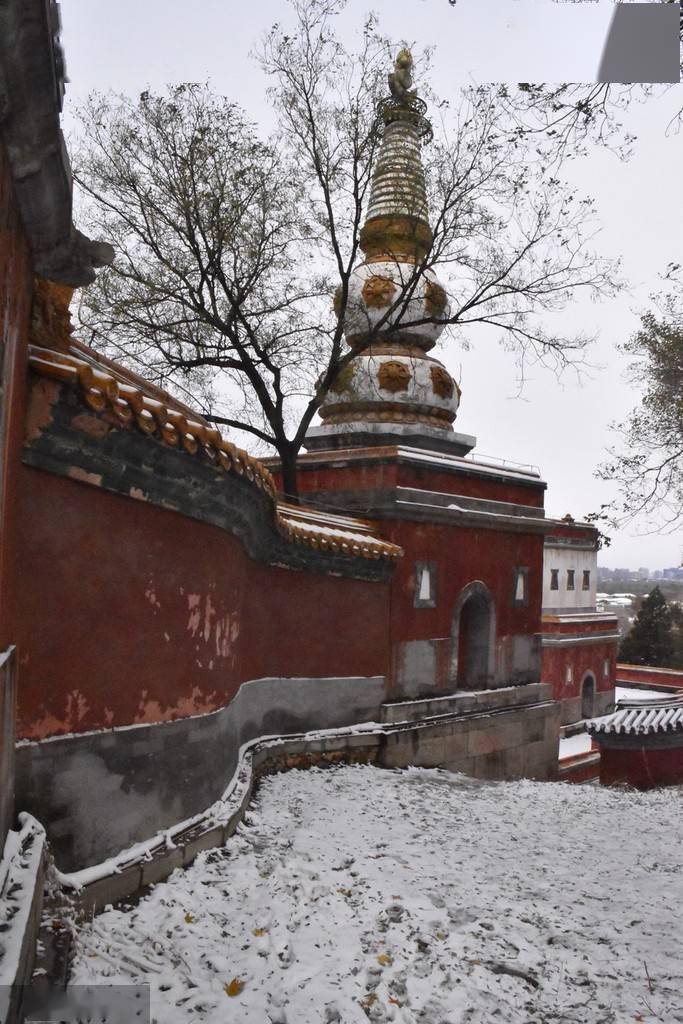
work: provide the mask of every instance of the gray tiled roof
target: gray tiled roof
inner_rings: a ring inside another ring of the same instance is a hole
[[[587,731],[591,734],[608,733],[639,734],[668,733],[683,732],[683,690],[675,694],[658,698],[650,698],[642,700],[620,700],[614,713],[587,722]]]

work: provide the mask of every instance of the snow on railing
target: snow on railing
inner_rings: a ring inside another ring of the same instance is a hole
[[[540,468],[533,464],[519,463],[509,460],[487,455],[483,453],[469,453],[463,457],[466,460],[489,466],[493,468],[502,468],[511,471],[522,472],[526,474],[541,477]]]

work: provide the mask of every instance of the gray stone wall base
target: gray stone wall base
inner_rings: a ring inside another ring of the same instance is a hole
[[[366,763],[388,768],[441,767],[486,779],[509,779],[523,777],[549,780],[557,776],[559,746],[560,706],[556,701],[543,701],[532,704],[500,707],[456,716],[442,716],[420,722],[257,740],[243,749],[236,776],[240,782],[223,801],[210,808],[201,820],[174,828],[171,845],[163,834],[153,841],[147,853],[128,863],[119,858],[117,871],[104,864],[101,876],[81,887],[75,894],[81,913],[87,916],[168,877],[175,869],[188,866],[202,850],[220,846],[233,834],[249,804],[259,777],[279,771],[344,763]],[[78,886],[79,874],[62,876],[63,885]],[[90,877],[98,873],[96,869],[88,872]]]
[[[547,683],[533,683],[529,684],[473,691],[469,690],[460,690],[440,696],[398,701],[393,701],[382,706],[380,719],[383,723],[392,724],[410,721],[416,722],[434,716],[491,710],[503,707],[525,705],[552,700],[552,685]]]
[[[610,713],[614,711],[615,701],[615,690],[611,689],[603,692],[597,692],[594,697],[594,708],[593,717],[599,717]]]
[[[561,725],[569,725],[583,720],[581,696],[561,700]],[[599,717],[614,710],[615,692],[613,688],[606,691],[599,691],[594,694],[592,717]]]
[[[70,872],[100,861],[158,831],[200,813],[220,798],[226,780],[235,772],[240,746],[258,737],[344,727],[360,722],[377,720],[384,695],[384,677],[310,679],[260,679],[243,684],[231,703],[215,712],[165,723],[135,726],[18,744],[16,750],[17,808],[31,812],[45,826],[58,869]]]
[[[453,671],[449,661],[452,645],[451,638],[434,638],[434,639],[406,641],[397,646],[395,690],[399,700],[421,699],[439,691],[454,690],[457,684],[450,677]],[[509,635],[498,639],[495,669],[492,673],[489,689],[517,687],[538,684],[541,676],[541,651],[537,636]]]
[[[507,779],[526,777],[549,779],[556,777],[559,751],[560,708],[556,702],[545,702],[529,706],[500,708],[492,712],[473,713],[461,718],[440,723],[435,721],[410,729],[404,728],[388,734],[381,761],[383,767],[400,768],[416,765],[424,767],[444,767],[452,771],[462,771],[480,778]]]
[[[561,725],[569,725],[582,720],[581,709],[581,697],[574,697],[565,699],[561,701]]]

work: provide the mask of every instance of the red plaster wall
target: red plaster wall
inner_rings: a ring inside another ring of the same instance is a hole
[[[299,484],[301,493],[381,489],[403,486],[492,500],[522,504],[535,507],[544,507],[544,490],[542,486],[524,486],[517,483],[448,472],[431,467],[425,467],[397,461],[384,463],[379,462],[361,463],[355,461],[328,467],[308,467],[304,461],[299,464]],[[277,473],[276,480],[280,483]]]
[[[588,621],[585,619],[579,622],[569,620],[568,618],[561,622],[550,621],[550,616],[544,618],[542,624],[544,634],[561,636],[566,635],[602,633],[609,631],[617,631],[617,619],[609,615],[601,615],[590,612],[584,613],[597,616],[593,619]],[[584,614],[579,609],[576,613],[577,618]]]
[[[298,468],[298,481],[300,494],[310,494],[318,492],[351,490],[356,491],[391,488],[397,485],[397,466],[395,462],[365,464],[357,462],[332,464],[324,467],[311,467],[300,461]],[[281,487],[282,479],[279,473],[273,472],[277,487]]]
[[[616,675],[619,682],[627,684],[635,682],[647,685],[661,685],[679,688],[683,688],[683,670],[663,669],[647,666],[636,666],[619,663],[616,667]]]
[[[21,473],[19,545],[16,553],[22,572],[17,594],[20,677],[19,734],[34,737],[139,722],[157,721],[211,711],[229,702],[242,681],[263,676],[357,676],[385,674],[388,648],[388,584],[350,580],[265,566],[250,560],[238,540],[223,530],[134,499],[23,466]]]
[[[242,678],[252,679],[270,676],[362,676],[385,675],[389,664],[390,638],[389,612],[389,583],[375,583],[252,564],[249,569],[243,615],[249,639],[242,652]]]
[[[683,784],[683,742],[680,747],[671,749],[650,749],[643,747],[630,749],[602,747],[600,765],[600,782],[604,785],[612,785],[618,783],[627,783],[638,789],[645,790],[659,786]]]
[[[526,486],[510,481],[497,480],[493,478],[472,476],[441,471],[437,468],[420,466],[408,463],[400,463],[398,473],[398,485],[477,498],[514,503],[541,508],[544,504],[544,487],[538,485]]]
[[[590,671],[595,676],[595,691],[600,692],[612,689],[615,677],[616,645],[613,641],[602,644],[570,645],[563,647],[544,647],[542,657],[542,682],[553,683],[553,695],[557,700],[568,699],[581,696],[581,685],[585,674]],[[571,684],[565,684],[567,666],[573,667],[573,680]],[[604,677],[603,666],[606,658],[610,661],[609,676]]]
[[[448,525],[407,521],[383,521],[381,530],[386,538],[402,546],[405,552],[394,574],[391,593],[393,650],[396,657],[401,644],[407,641],[443,639],[439,656],[440,689],[453,689],[453,681],[448,678],[451,649],[450,639],[455,606],[462,589],[475,580],[484,582],[491,593],[496,610],[496,638],[502,653],[505,637],[520,634],[533,635],[539,632],[542,585],[543,536],[466,528]],[[429,561],[437,563],[436,608],[415,608],[416,562]],[[529,567],[529,601],[527,607],[513,606],[514,567]]]
[[[537,535],[468,528],[440,524],[405,521],[383,522],[383,536],[404,548],[405,554],[395,572],[392,585],[392,626],[395,636],[403,640],[449,637],[454,607],[461,590],[474,579],[484,582],[492,593],[496,608],[498,635],[534,633],[539,630],[542,582],[543,536]],[[438,566],[436,608],[414,608],[415,566],[418,561],[435,561]],[[529,566],[529,601],[526,607],[513,606],[513,569],[517,566]]]
[[[27,334],[33,275],[29,248],[18,213],[5,147],[0,142],[0,389],[0,600],[0,651],[15,641],[13,620],[13,593],[15,588],[12,553],[15,543],[17,474],[19,466],[19,452],[22,438],[25,395]]]

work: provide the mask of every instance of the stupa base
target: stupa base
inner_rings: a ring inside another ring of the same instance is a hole
[[[303,444],[307,451],[323,451],[377,446],[398,445],[446,453],[463,457],[476,446],[476,437],[419,424],[379,422],[360,423],[332,424],[311,427],[305,437]]]

